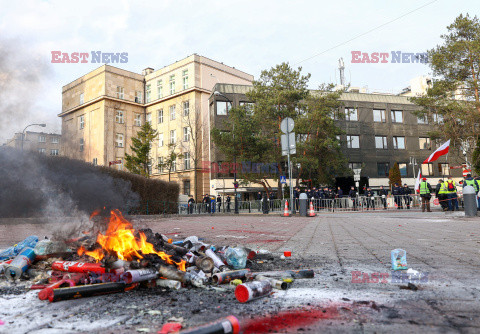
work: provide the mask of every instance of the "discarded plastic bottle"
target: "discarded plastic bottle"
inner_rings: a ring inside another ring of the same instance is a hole
[[[48,251],[51,246],[53,243],[52,241],[48,239],[43,239],[45,240],[41,240],[35,245],[34,250],[36,255],[45,255],[49,253]]]
[[[180,332],[183,334],[236,334],[240,333],[240,324],[238,319],[234,316],[227,316],[227,317],[196,327],[188,329]]]
[[[242,248],[241,247],[238,247],[234,248],[228,248],[225,254],[228,265],[229,265],[234,269],[244,269],[246,265],[247,255],[246,251]]]
[[[38,241],[38,237],[33,235],[32,235],[17,244],[6,249],[1,252],[0,253],[0,260],[3,260],[11,258],[16,256],[26,247],[34,248],[36,245]]]
[[[156,281],[156,285],[159,287],[163,287],[175,290],[177,290],[181,288],[181,282],[179,281],[164,279],[157,279]]]
[[[242,284],[238,285],[235,290],[235,296],[239,302],[244,303],[270,294],[273,288],[269,280],[263,280],[261,281],[255,281]]]
[[[391,251],[391,257],[392,269],[395,270],[403,270],[408,269],[407,261],[406,256],[406,251],[402,249],[395,249]]]

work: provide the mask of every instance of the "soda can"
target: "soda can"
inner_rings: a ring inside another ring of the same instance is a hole
[[[128,284],[136,282],[148,281],[149,280],[155,279],[158,277],[159,273],[154,269],[138,269],[134,270],[130,270],[126,272],[122,275],[123,279],[124,282]]]
[[[8,280],[16,281],[15,280],[20,278],[23,273],[27,270],[34,260],[36,255],[32,247],[26,247],[21,251],[5,269],[5,275]]]
[[[238,301],[242,303],[246,303],[247,302],[267,295],[271,293],[273,288],[269,280],[263,280],[261,281],[255,281],[242,284],[238,285],[235,290],[235,296]]]
[[[164,279],[157,279],[156,282],[157,287],[163,287],[175,290],[177,290],[181,288],[181,282],[179,281]]]
[[[203,257],[197,257],[195,260],[195,265],[201,270],[205,272],[210,272],[213,270],[214,266],[214,262],[212,258],[205,256],[201,256]]]

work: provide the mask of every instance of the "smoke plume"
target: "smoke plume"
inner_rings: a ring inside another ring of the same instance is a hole
[[[140,199],[139,195],[131,190],[131,185],[129,181],[111,177],[94,166],[80,161],[59,157],[51,157],[36,153],[28,152],[23,152],[5,147],[0,147],[0,217],[72,217],[89,214],[93,211],[104,207],[111,208],[117,208],[126,212],[130,209],[138,206]]]

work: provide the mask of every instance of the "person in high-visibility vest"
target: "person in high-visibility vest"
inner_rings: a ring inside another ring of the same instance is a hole
[[[448,199],[446,187],[444,180],[440,179],[438,182],[435,193],[440,205],[441,205],[443,211],[449,210],[448,209],[448,202],[447,204]]]
[[[432,188],[430,184],[426,181],[428,179],[424,178],[423,178],[421,183],[420,184],[420,196],[422,200],[422,212],[425,212],[425,209],[427,209],[427,212],[431,212],[430,203]]]
[[[447,181],[445,183],[446,188],[447,192],[448,201],[448,210],[451,211],[459,210],[459,207],[457,197],[457,193],[456,184],[454,180],[453,180],[451,176],[449,176]]]

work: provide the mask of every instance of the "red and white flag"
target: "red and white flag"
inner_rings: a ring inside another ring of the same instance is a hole
[[[441,156],[446,154],[449,152],[450,140],[449,140],[443,144],[434,152],[422,163],[424,164],[429,163],[435,161]]]
[[[421,172],[420,170],[419,173],[415,183],[415,192],[417,192],[417,194],[420,190],[420,185],[422,177]]]

